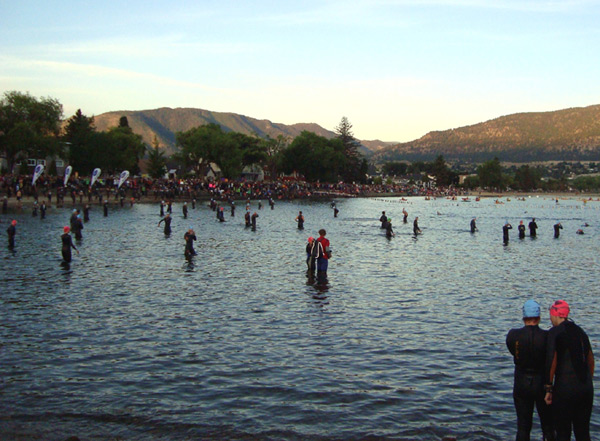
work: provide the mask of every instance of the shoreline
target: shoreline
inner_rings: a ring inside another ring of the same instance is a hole
[[[277,199],[274,201],[296,201],[301,200],[324,201],[339,199],[360,198],[405,198],[406,200],[429,197],[431,201],[439,199],[449,200],[454,196],[456,201],[460,201],[464,198],[469,198],[471,202],[476,202],[474,198],[493,199],[514,198],[515,202],[519,198],[530,198],[534,197],[546,199],[571,199],[600,201],[600,193],[588,193],[554,192],[550,193],[530,192],[525,193],[517,192],[479,192],[453,196],[437,195],[439,196],[413,195],[401,193],[370,192],[360,195],[337,194],[333,193],[292,198]],[[90,203],[85,197],[81,202],[78,198],[73,205],[71,198],[65,199],[59,207],[56,203],[56,199],[52,198],[52,203],[48,205],[48,209],[53,208],[75,207],[84,205],[99,206],[104,205],[95,198]],[[19,202],[14,196],[7,199],[7,208],[12,209],[31,209],[34,205],[34,198],[30,196],[23,196]],[[142,196],[139,200],[135,200],[134,204],[158,204],[162,199],[157,199],[153,196]],[[195,199],[199,205],[212,199],[210,194],[201,194]],[[108,206],[120,205],[120,200],[113,197],[108,200]],[[191,203],[191,199],[180,197],[173,200],[174,204],[186,202]],[[131,197],[124,199],[123,206],[130,205]],[[38,206],[44,201],[48,202],[46,198],[38,198]],[[246,201],[246,198],[233,198],[234,201]],[[227,203],[227,201],[218,199],[217,203]],[[254,202],[260,199],[249,199]]]

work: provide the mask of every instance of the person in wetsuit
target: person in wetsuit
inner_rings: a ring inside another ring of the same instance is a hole
[[[536,237],[536,232],[538,227],[536,221],[535,223],[535,218],[532,218],[532,220],[528,225],[530,233],[530,237]]]
[[[408,223],[408,213],[405,209],[404,207],[403,209],[403,223]]]
[[[521,220],[518,226],[518,229],[519,239],[523,239],[525,238],[525,234],[526,228],[522,220]]]
[[[163,222],[165,223],[164,230],[164,234],[166,235],[170,235],[171,231],[171,223],[172,219],[168,213],[164,218],[159,221],[158,226]]]
[[[81,215],[79,214],[78,213],[74,222],[73,230],[75,237],[76,240],[81,240],[82,238],[83,223],[81,219]]]
[[[512,229],[512,225],[507,221],[503,227],[503,241],[504,245],[507,245],[509,242],[509,230]]]
[[[554,441],[554,433],[551,410],[544,400],[545,393],[544,388],[544,369],[546,354],[546,345],[548,332],[539,328],[540,316],[540,306],[535,300],[528,300],[523,307],[523,317],[524,327],[511,329],[506,338],[506,344],[513,357],[514,365],[513,399],[517,417],[517,430],[516,441],[529,441],[533,421],[533,410],[535,405],[540,421],[545,441]]]
[[[84,217],[84,222],[88,222],[90,220],[89,215],[90,208],[89,204],[86,204],[84,207],[83,211]]]
[[[385,211],[382,211],[382,214],[379,220],[381,223],[381,228],[384,229],[386,228],[387,222],[388,220]]]
[[[108,200],[103,202],[103,211],[104,217],[107,217],[108,215]]]
[[[40,206],[40,217],[41,219],[45,219],[47,207],[46,208],[46,204],[44,200]]]
[[[235,217],[235,207],[236,209],[235,203],[233,200],[231,203],[231,209],[230,207],[231,214],[230,212],[231,216],[231,217]]]
[[[306,263],[309,270],[314,271],[316,268],[316,259],[311,259],[313,247],[315,242],[313,237],[312,236],[308,238],[308,242],[306,246],[306,251],[305,249],[307,256]]]
[[[250,227],[251,225],[251,216],[249,211],[246,211],[245,216],[245,225],[246,227]]]
[[[184,254],[186,258],[189,258],[196,255],[196,253],[194,249],[193,243],[196,239],[196,236],[194,231],[191,227],[184,235],[184,239],[186,243],[185,248]]]
[[[593,378],[595,363],[589,339],[584,330],[568,318],[570,310],[568,303],[563,300],[556,300],[550,308],[550,318],[553,326],[549,331],[548,336],[545,369],[546,391],[545,400],[548,405],[552,404],[557,441],[570,441],[572,431],[574,432],[576,441],[591,441],[589,428],[593,403]]]
[[[416,237],[419,234],[421,234],[421,231],[418,225],[418,217],[415,217],[413,224],[413,232]]]
[[[184,219],[187,219],[188,213],[188,211],[187,202],[184,202],[182,209]]]
[[[392,219],[390,218],[387,219],[386,228],[386,237],[389,238],[394,237],[395,235],[392,228]]]
[[[62,247],[61,251],[64,262],[70,263],[72,259],[71,248],[76,250],[78,254],[79,253],[77,249],[74,245],[71,237],[69,233],[70,231],[70,227],[66,225],[63,229],[63,233],[61,237],[62,243]]]
[[[16,229],[17,221],[12,219],[11,223],[7,229],[8,241],[8,245],[10,249],[14,248],[15,247],[15,243]]]
[[[334,206],[333,210],[334,212],[334,217],[337,218],[339,213],[339,208],[338,210],[337,206]]]
[[[296,220],[297,224],[297,228],[300,230],[304,229],[304,217],[301,210],[299,213],[295,220]]]
[[[256,230],[257,220],[256,222],[257,217],[259,217],[257,213],[255,211],[251,217],[251,222],[252,230],[254,231]]]
[[[554,228],[554,238],[559,238],[560,234],[560,230],[563,229],[563,228],[560,222],[558,222],[553,226]]]
[[[479,230],[478,229],[476,225],[476,219],[475,217],[471,220],[470,225],[470,229],[471,233],[474,233]]]
[[[163,201],[161,201],[160,206],[160,216],[162,217],[164,216],[164,212],[165,202]]]

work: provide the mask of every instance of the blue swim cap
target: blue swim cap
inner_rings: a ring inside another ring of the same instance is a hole
[[[540,305],[534,300],[527,300],[523,306],[523,318],[533,318],[540,317]]]

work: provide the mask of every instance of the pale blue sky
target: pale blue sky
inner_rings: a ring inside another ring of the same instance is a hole
[[[511,113],[550,110],[600,104],[600,1],[469,0],[281,1],[207,1],[165,2],[158,1],[98,2],[0,0],[0,93],[10,90],[28,91],[35,96],[51,96],[62,102],[67,118],[79,108],[88,116],[116,110],[139,110],[163,107],[192,107],[240,114],[281,123],[313,122],[332,130],[344,115],[349,118],[356,138],[406,142],[432,131],[469,125]]]

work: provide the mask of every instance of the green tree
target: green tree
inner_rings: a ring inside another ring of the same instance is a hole
[[[160,145],[156,135],[154,137],[152,144],[152,148],[148,148],[148,173],[153,179],[157,179],[165,175],[166,171],[166,162],[167,162],[164,151],[160,150]]]
[[[282,153],[290,144],[290,139],[280,134],[275,138],[268,137],[260,142],[264,145],[266,156],[266,166],[271,178],[274,179],[278,176],[278,172],[282,162],[283,157]]]
[[[502,174],[502,168],[499,160],[496,156],[494,159],[486,162],[477,168],[477,172],[481,186],[489,188],[498,188],[500,189],[504,188],[504,178]]]
[[[9,171],[12,170],[17,159],[25,159],[30,156],[41,158],[59,153],[60,145],[57,138],[60,130],[60,123],[63,111],[62,106],[55,98],[42,98],[38,99],[28,94],[15,91],[5,92],[0,102],[0,152],[7,162]]]
[[[107,147],[108,159],[106,167],[108,172],[118,173],[124,170],[129,170],[132,175],[139,174],[139,162],[146,150],[146,146],[143,142],[141,135],[133,133],[130,127],[126,126],[112,127],[107,133],[108,143]]]
[[[338,138],[342,144],[342,150],[345,160],[340,170],[343,178],[346,182],[359,181],[364,182],[366,178],[365,174],[366,174],[368,166],[366,161],[359,152],[360,143],[355,138],[352,132],[352,125],[344,115],[341,120],[339,125],[335,129]]]
[[[176,141],[179,151],[173,156],[176,160],[186,167],[190,167],[198,174],[211,162],[215,162],[217,155],[219,138],[223,133],[219,124],[209,124],[190,129],[184,132],[180,132],[176,133]]]
[[[436,178],[436,185],[446,187],[454,183],[456,176],[456,174],[451,171],[447,165],[442,155],[439,155],[431,165],[431,172]]]
[[[63,139],[68,148],[68,153],[67,158],[71,166],[78,172],[87,174],[91,172],[95,166],[90,163],[90,147],[91,141],[96,133],[93,117],[86,117],[79,108],[77,111],[67,122],[64,129]]]
[[[528,165],[523,165],[516,171],[514,180],[516,186],[520,189],[524,191],[529,191],[538,188],[541,177],[538,171],[529,167]]]
[[[304,131],[294,139],[288,148],[283,151],[282,167],[285,172],[290,173],[295,171],[303,175],[309,181],[316,181],[333,182],[339,179],[339,173],[344,164],[346,158],[343,152],[344,147],[340,139],[336,138],[329,140],[323,137],[307,131]]]

